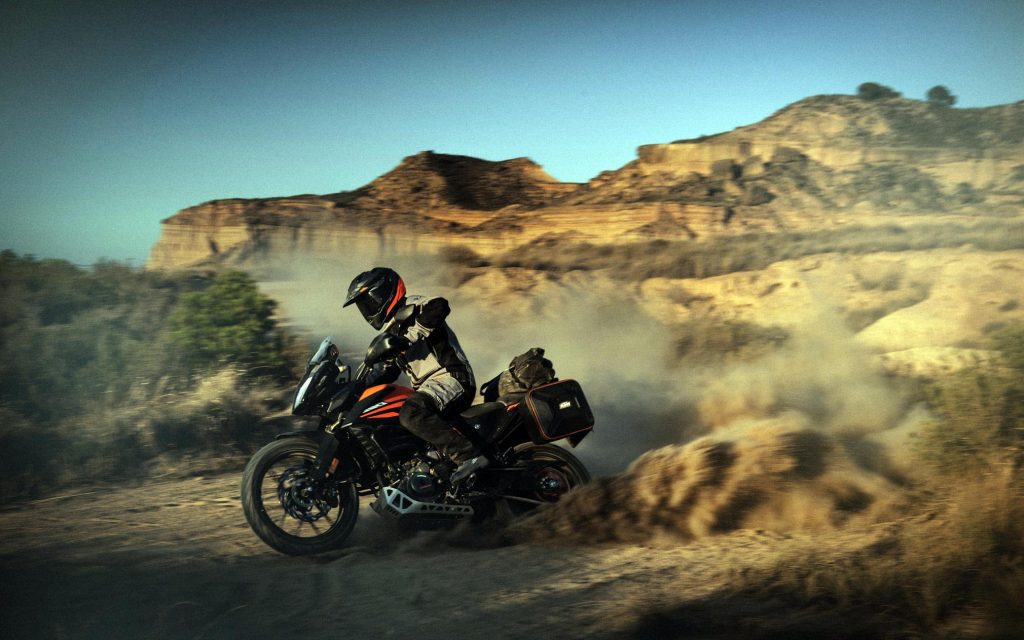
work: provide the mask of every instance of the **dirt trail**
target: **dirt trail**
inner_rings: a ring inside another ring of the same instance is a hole
[[[591,546],[570,547],[527,545],[480,550],[456,548],[428,534],[400,541],[386,523],[365,508],[348,548],[317,558],[288,558],[265,547],[246,526],[240,507],[237,473],[212,477],[151,482],[135,488],[101,489],[75,496],[41,501],[0,511],[0,585],[0,614],[4,638],[254,638],[333,634],[350,638],[614,638],[647,635],[652,615],[699,601],[712,606],[741,573],[771,567],[783,555],[830,548],[848,549],[870,543],[870,534],[782,535],[746,530],[686,544]]]

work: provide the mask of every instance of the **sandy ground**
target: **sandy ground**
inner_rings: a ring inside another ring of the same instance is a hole
[[[859,547],[871,537],[788,535],[746,530],[686,544],[630,545],[569,547],[526,545],[487,549],[456,547],[434,533],[402,539],[364,504],[358,526],[346,549],[315,558],[291,558],[275,553],[258,540],[245,523],[240,506],[237,473],[216,476],[151,482],[133,488],[95,489],[0,510],[0,622],[3,638],[237,638],[298,637],[307,634],[353,638],[597,638],[691,636],[682,628],[657,626],[657,613],[703,603],[713,616],[714,604],[744,572],[770,568],[785,554]],[[735,620],[739,637],[742,620]]]

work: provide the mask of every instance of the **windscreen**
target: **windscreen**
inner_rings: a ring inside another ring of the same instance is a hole
[[[318,349],[311,358],[308,364],[312,366],[324,360],[328,355],[333,345],[333,337],[326,337],[321,343]]]

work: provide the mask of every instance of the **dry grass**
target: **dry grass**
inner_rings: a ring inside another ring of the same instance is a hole
[[[924,634],[948,637],[1016,637],[1024,627],[1024,496],[1020,475],[1005,467],[949,492],[948,486],[940,489],[946,494],[933,500],[927,514],[892,526],[880,540],[863,551],[847,557],[794,557],[780,563],[773,574],[749,581],[767,593],[784,594],[808,607],[832,606],[841,612],[872,616],[880,629],[897,622],[905,634]]]
[[[1024,496],[1019,475],[1004,467],[957,490],[926,500],[918,517],[843,534],[852,536],[849,551],[826,550],[782,558],[771,571],[737,572],[731,585],[699,599],[647,613],[633,631],[630,638],[820,638],[862,640],[866,638],[1021,638],[1024,622]]]
[[[735,320],[720,320],[704,316],[699,316],[682,324],[676,333],[680,336],[675,342],[677,362],[680,366],[705,364],[716,361],[751,360],[764,355],[784,344],[789,338],[789,332],[781,327],[760,325],[755,323]]]
[[[609,269],[616,277],[625,281],[639,281],[653,277],[684,278],[701,278],[764,268],[778,261],[825,253],[844,253],[859,254],[886,251],[914,251],[972,245],[982,250],[998,251],[1024,248],[1024,235],[1019,221],[985,220],[971,225],[955,224],[921,224],[910,226],[862,227],[856,226],[824,231],[783,233],[753,233],[713,239],[702,242],[657,240],[615,245],[595,245],[570,241],[556,237],[542,238],[488,261],[474,255],[449,256],[453,263],[465,270],[492,264],[501,267],[517,267],[556,272]]]
[[[0,466],[5,470],[0,479],[0,500],[9,501],[43,495],[74,484],[117,481],[148,476],[155,472],[185,474],[210,469],[212,461],[241,460],[273,435],[274,429],[260,420],[281,407],[282,393],[279,389],[245,378],[237,370],[225,369],[203,379],[195,389],[167,394],[141,404],[100,409],[77,417],[72,427],[34,424],[16,413],[0,408],[3,429],[0,435]]]

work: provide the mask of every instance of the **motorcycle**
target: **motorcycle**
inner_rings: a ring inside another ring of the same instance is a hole
[[[398,418],[402,405],[414,390],[394,384],[370,384],[371,373],[379,362],[402,365],[403,339],[383,333],[372,342],[354,377],[330,337],[325,338],[309,361],[293,398],[292,414],[320,417],[318,428],[281,434],[250,458],[241,481],[241,501],[246,519],[258,537],[275,550],[290,555],[316,554],[340,547],[356,526],[360,496],[373,496],[372,509],[381,516],[395,520],[403,530],[438,529],[466,520],[481,522],[489,518],[509,519],[519,517],[544,504],[555,502],[570,490],[590,480],[590,474],[577,457],[555,442],[564,440],[574,447],[593,429],[593,417],[579,384],[573,380],[556,381],[529,389],[518,402],[497,402],[497,376],[481,387],[485,402],[468,408],[453,424],[489,458],[490,464],[456,483],[450,479],[452,464],[430,444],[401,427]]]

